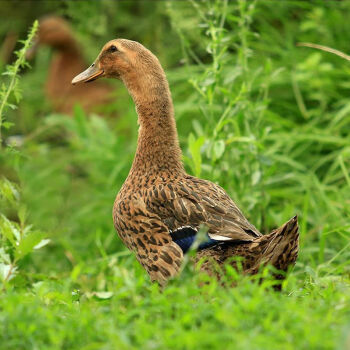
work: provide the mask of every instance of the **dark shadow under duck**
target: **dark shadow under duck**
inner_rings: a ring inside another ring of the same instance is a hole
[[[165,74],[157,58],[148,50],[139,43],[123,39],[108,41],[94,63],[86,70],[73,79],[72,84],[92,81],[102,77],[117,78],[123,81],[130,93],[135,103],[140,125],[137,149],[131,170],[116,198],[113,211],[114,225],[120,237],[126,246],[135,253],[138,260],[147,271],[153,281],[157,281],[163,285],[180,270],[184,255],[191,245],[200,226],[207,227],[208,240],[199,247],[195,260],[201,262],[201,269],[211,274],[215,274],[214,263],[222,265],[228,262],[236,266],[231,257],[239,256],[243,258],[243,270],[247,273],[255,274],[261,265],[271,264],[277,269],[285,271],[296,262],[298,251],[298,226],[296,216],[290,220],[280,228],[267,235],[262,235],[253,225],[249,223],[237,206],[221,187],[211,182],[188,175],[185,171],[182,163],[170,91]]]

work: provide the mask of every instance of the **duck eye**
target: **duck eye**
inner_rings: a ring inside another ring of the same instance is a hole
[[[117,47],[114,45],[113,44],[110,48],[110,51],[113,52],[118,51]]]

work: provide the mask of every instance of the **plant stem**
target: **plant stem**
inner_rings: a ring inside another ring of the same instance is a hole
[[[12,66],[8,66],[7,70],[8,71],[2,74],[11,76],[10,82],[8,86],[4,95],[1,100],[0,107],[0,150],[2,146],[2,138],[1,131],[3,123],[4,111],[6,106],[8,106],[8,100],[11,94],[16,88],[17,81],[19,72],[26,64],[25,54],[31,45],[38,28],[38,21],[34,21],[33,25],[29,32],[28,36],[24,43],[23,47],[16,53],[17,59]],[[17,97],[17,102],[19,102],[18,99]]]
[[[5,277],[2,290],[5,291],[6,289],[7,284],[11,276],[13,269],[15,266],[15,262],[14,262],[10,264],[10,267],[6,277]]]

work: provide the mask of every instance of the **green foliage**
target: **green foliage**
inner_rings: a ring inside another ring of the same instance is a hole
[[[348,328],[342,328],[349,318],[349,286],[339,281],[329,281],[320,288],[316,283],[308,283],[301,289],[291,281],[291,287],[294,292],[289,295],[274,292],[268,288],[246,280],[241,280],[239,288],[224,289],[213,282],[197,287],[198,277],[187,278],[172,284],[162,293],[156,285],[151,285],[143,280],[129,280],[130,275],[116,272],[113,277],[114,286],[112,298],[104,299],[95,294],[81,295],[77,301],[77,292],[71,293],[72,287],[67,281],[57,282],[49,281],[37,283],[33,290],[35,294],[23,294],[12,292],[0,300],[1,313],[0,317],[1,343],[7,345],[7,349],[45,348],[50,349],[140,349],[213,349],[225,347],[225,349],[334,349],[334,339],[339,339],[339,348],[346,348]]]
[[[27,51],[30,46],[38,28],[38,21],[35,21],[33,25],[28,34],[27,40],[23,41],[23,47],[16,53],[17,59],[13,64],[6,67],[6,71],[1,74],[9,77],[9,82],[7,87],[4,83],[1,84],[0,97],[1,102],[0,105],[0,149],[2,144],[2,140],[1,133],[2,127],[8,128],[11,124],[5,122],[5,110],[8,108],[15,109],[22,97],[21,91],[19,85],[19,71],[27,66],[29,66],[25,59],[25,55]],[[15,104],[8,102],[12,94],[15,100]]]
[[[179,135],[188,172],[217,182],[234,198],[250,221],[265,233],[296,214],[300,216],[301,248],[296,267],[288,276],[280,294],[273,290],[269,271],[264,269],[258,277],[243,276],[228,267],[222,285],[194,270],[189,258],[180,276],[163,291],[149,282],[145,272],[115,234],[111,214],[114,199],[128,173],[136,145],[137,131],[136,112],[123,86],[116,85],[116,104],[118,119],[104,119],[94,115],[86,116],[78,106],[72,117],[46,113],[40,90],[50,58],[49,51],[39,54],[31,72],[26,72],[21,81],[24,98],[19,109],[7,116],[16,126],[6,131],[6,137],[22,132],[23,146],[19,149],[14,147],[0,154],[1,167],[12,181],[1,181],[1,274],[6,290],[0,299],[0,342],[5,349],[138,349],[334,349],[347,349],[350,337],[350,222],[349,63],[327,53],[294,46],[301,41],[323,44],[347,52],[350,39],[349,2],[193,1],[139,2],[103,2],[67,1],[50,5],[56,12],[68,15],[88,56],[94,58],[104,42],[116,36],[139,40],[155,52],[165,67],[174,101]]]
[[[28,254],[46,245],[49,241],[42,232],[34,230],[31,225],[27,224],[26,219],[27,217],[26,208],[20,204],[19,189],[11,182],[4,178],[0,182],[0,199],[2,206],[10,207],[12,209],[16,211],[19,222],[9,220],[4,214],[0,214],[0,237],[1,241],[0,248],[0,281],[4,289],[8,284],[8,283],[18,274],[18,263]]]
[[[21,204],[20,197],[20,191],[18,186],[3,177],[0,181],[0,203],[2,208],[11,209],[16,213],[18,222],[9,220],[4,213],[0,213],[0,280],[3,290],[7,287],[9,282],[18,274],[18,263],[27,255],[35,250],[39,249],[49,243],[49,239],[44,239],[45,235],[41,232],[32,229],[31,225],[27,224],[26,219],[27,215],[25,206]],[[9,98],[13,95],[17,105],[21,99],[21,91],[19,85],[19,74],[20,70],[29,65],[26,61],[25,56],[26,52],[30,46],[38,28],[38,23],[36,20],[29,32],[26,40],[22,42],[24,47],[16,53],[17,59],[13,64],[6,67],[6,71],[1,74],[9,76],[10,81],[7,87],[3,83],[1,87],[0,98],[0,149],[2,144],[1,133],[1,127],[9,128],[9,123],[3,122],[6,108],[16,109],[16,105],[9,103]]]

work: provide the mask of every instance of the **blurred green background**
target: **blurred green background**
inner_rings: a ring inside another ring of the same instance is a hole
[[[77,103],[71,115],[57,113],[45,93],[45,85],[56,50],[42,45],[21,73],[18,87],[23,97],[18,104],[12,94],[9,102],[19,105],[17,109],[7,109],[4,117],[13,126],[2,129],[4,145],[0,151],[1,193],[0,207],[1,217],[0,269],[3,287],[0,299],[0,341],[2,349],[222,349],[350,349],[350,136],[350,62],[326,52],[296,46],[296,42],[312,42],[350,53],[350,1],[110,1],[12,1],[0,1],[1,70],[17,59],[12,49],[19,49],[34,21],[48,14],[62,16],[67,20],[89,66],[106,41],[119,37],[139,41],[159,57],[169,80],[185,166],[189,173],[218,183],[226,189],[252,223],[265,234],[298,213],[301,233],[300,256],[281,293],[273,292],[269,278],[265,283],[227,271],[240,282],[236,288],[225,288],[210,279],[208,284],[189,267],[163,291],[150,283],[146,274],[115,234],[111,213],[114,199],[129,171],[137,141],[137,116],[131,99],[120,81],[108,81],[114,92],[108,117],[84,112]],[[47,245],[35,250],[36,238]],[[3,75],[4,90],[8,85],[8,76]],[[19,234],[19,249],[15,243],[17,230]],[[14,267],[9,279],[9,265]]]

